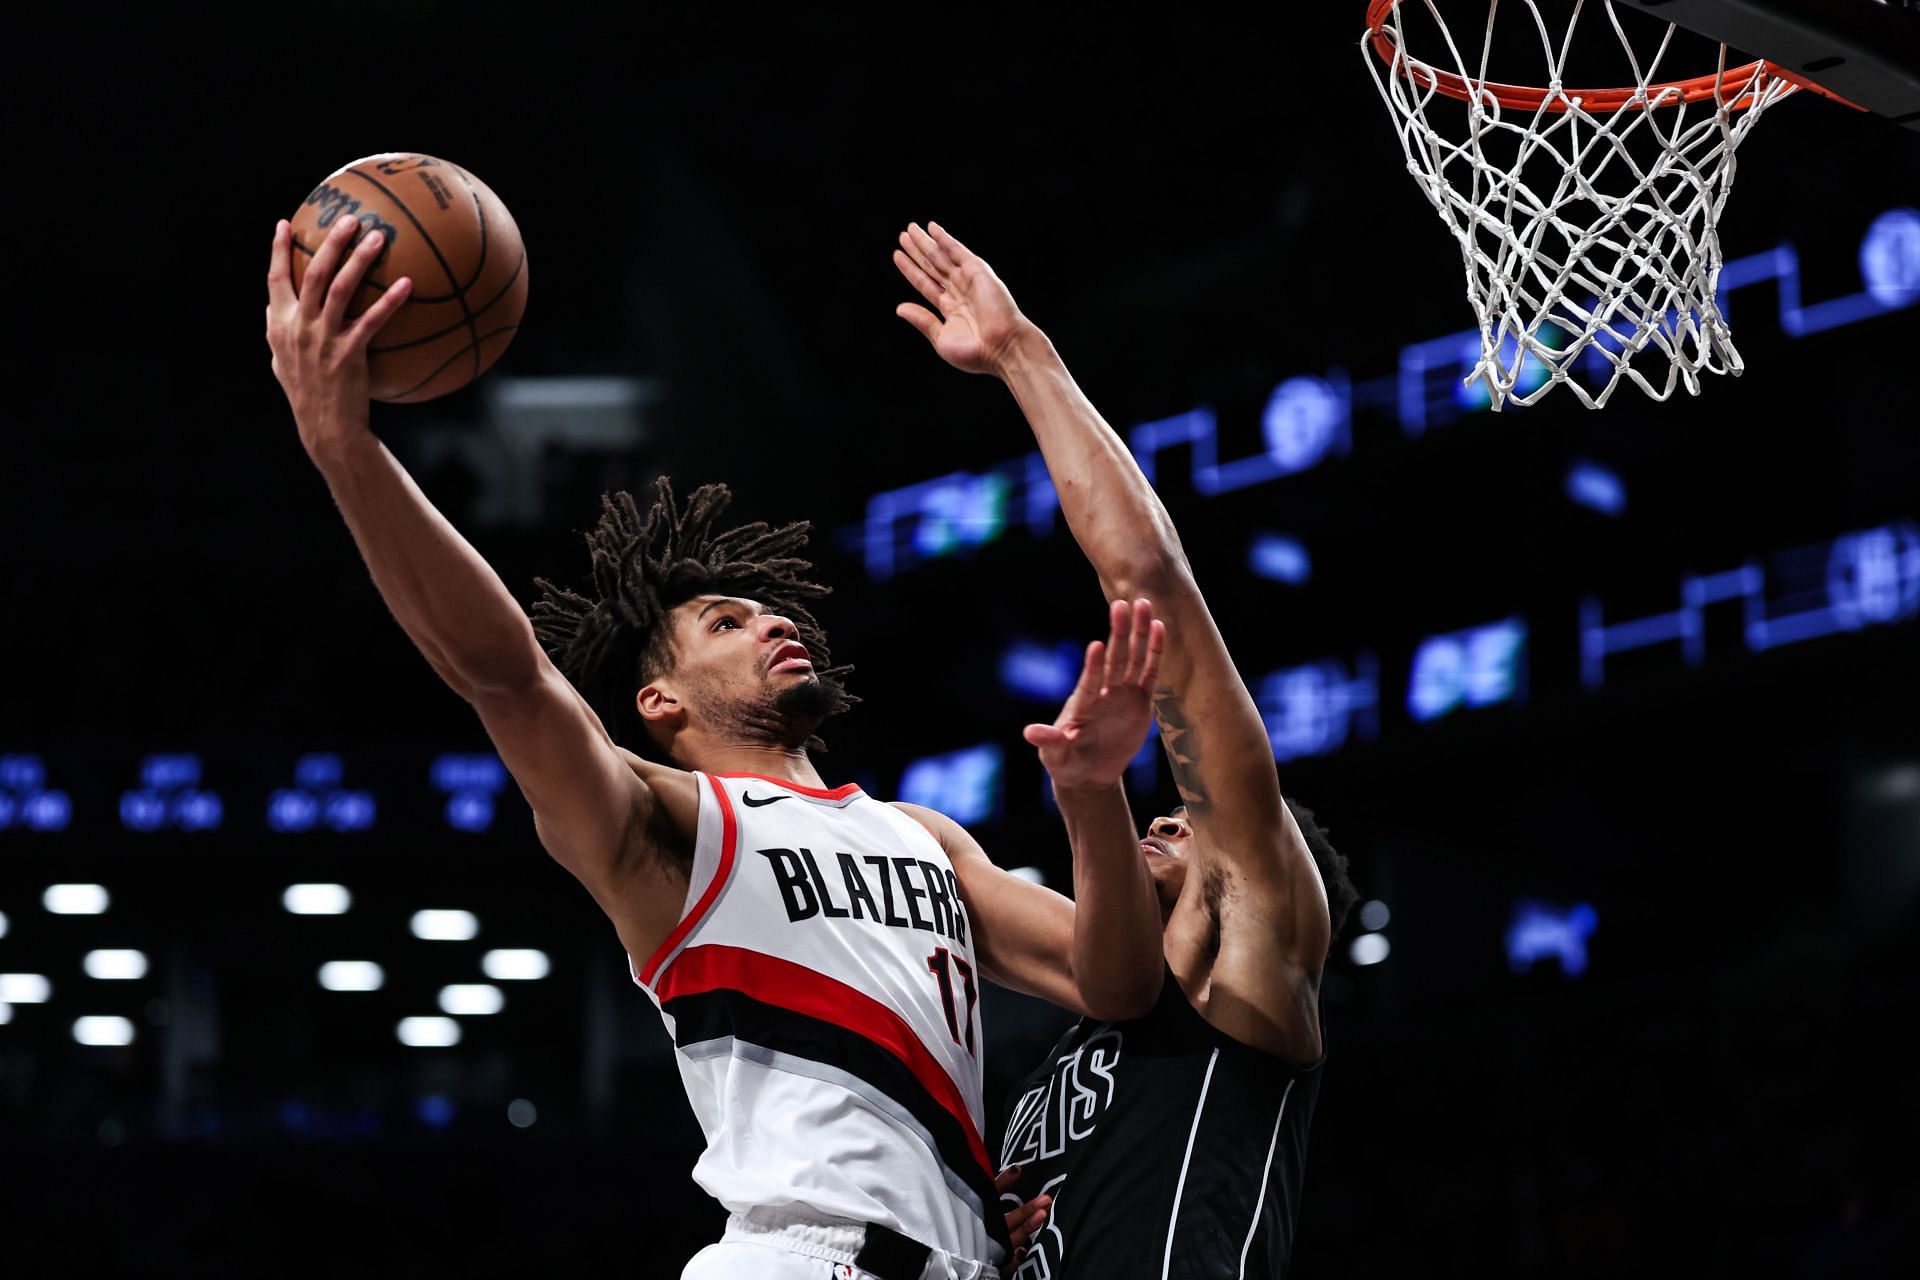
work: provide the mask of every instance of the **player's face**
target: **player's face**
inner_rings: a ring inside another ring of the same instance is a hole
[[[778,689],[817,680],[809,652],[798,639],[797,627],[787,618],[764,610],[756,601],[713,595],[697,597],[676,608],[676,674],[691,676],[703,683],[718,682],[738,695],[749,693],[756,687]]]
[[[1187,872],[1187,859],[1193,836],[1185,806],[1178,806],[1167,815],[1152,821],[1142,839],[1142,849],[1163,904],[1169,906],[1178,896]]]
[[[825,716],[824,694],[809,651],[798,639],[796,624],[783,616],[765,611],[758,602],[734,597],[705,594],[674,609],[675,666],[668,679],[684,694],[694,711],[714,721],[777,738],[810,736]]]

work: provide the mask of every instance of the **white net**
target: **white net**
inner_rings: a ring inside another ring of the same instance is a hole
[[[1666,84],[1657,79],[1675,28],[1637,16],[1643,49],[1663,25],[1666,33],[1644,58],[1623,28],[1613,0],[1574,0],[1563,32],[1551,32],[1538,0],[1509,0],[1512,22],[1530,20],[1546,58],[1540,89],[1528,90],[1488,79],[1501,0],[1490,0],[1477,60],[1467,61],[1432,0],[1378,0],[1362,50],[1397,127],[1410,172],[1459,243],[1481,336],[1481,357],[1465,381],[1482,385],[1496,411],[1510,400],[1526,406],[1563,383],[1589,408],[1601,407],[1625,379],[1663,401],[1678,383],[1698,395],[1701,371],[1739,375],[1743,367],[1716,297],[1722,258],[1717,229],[1735,174],[1734,152],[1764,109],[1797,89],[1762,63],[1729,69],[1723,44],[1713,74]],[[1602,7],[1626,57],[1633,88],[1599,91],[1563,88],[1563,74],[1584,9]],[[1409,53],[1409,15],[1450,55],[1451,73]],[[1502,31],[1503,52],[1514,33]]]

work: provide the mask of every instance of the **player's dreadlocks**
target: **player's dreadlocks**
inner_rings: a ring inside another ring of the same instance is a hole
[[[650,759],[663,759],[635,706],[635,691],[674,665],[667,614],[679,604],[705,593],[747,598],[793,621],[814,660],[816,674],[828,694],[828,714],[839,713],[855,702],[841,684],[850,667],[830,667],[825,635],[803,601],[827,595],[832,588],[805,578],[813,565],[795,554],[804,548],[811,524],[797,521],[776,529],[761,521],[715,533],[714,523],[733,498],[729,489],[720,483],[701,486],[683,504],[677,503],[668,478],[658,479],[656,501],[642,518],[631,492],[604,494],[600,519],[586,539],[591,558],[592,598],[536,578],[542,594],[530,610],[536,635],[556,665],[595,710],[616,742]]]

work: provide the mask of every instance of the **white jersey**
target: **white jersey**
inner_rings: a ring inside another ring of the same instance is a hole
[[[692,1176],[731,1212],[781,1207],[884,1226],[932,1248],[997,1264],[1005,1255],[1006,1235],[984,1143],[978,967],[955,873],[940,844],[915,819],[850,785],[826,791],[746,774],[695,774],[700,794],[698,828],[686,901],[676,928],[633,977],[656,1003],[673,1038],[683,1083],[708,1143]]]

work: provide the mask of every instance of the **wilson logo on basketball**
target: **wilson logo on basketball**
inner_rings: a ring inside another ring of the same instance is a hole
[[[316,226],[322,229],[330,228],[341,214],[356,218],[363,224],[362,234],[378,230],[386,238],[386,247],[382,251],[382,259],[390,252],[398,234],[394,226],[371,211],[362,213],[362,204],[328,183],[322,183],[304,201],[305,205],[317,208]]]

